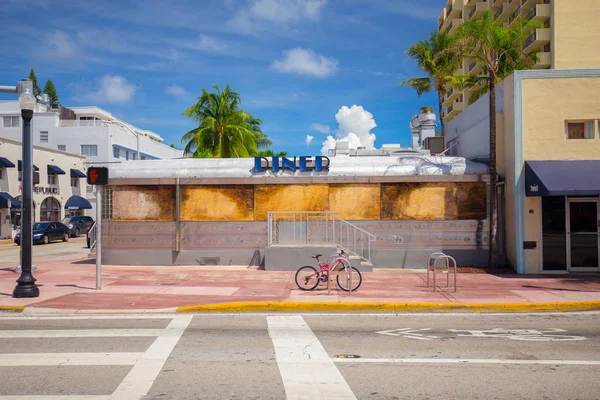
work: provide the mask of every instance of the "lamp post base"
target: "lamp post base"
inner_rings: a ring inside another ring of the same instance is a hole
[[[35,283],[36,279],[32,276],[30,271],[25,271],[17,281],[17,285],[13,292],[13,298],[28,298],[39,297],[39,288]]]

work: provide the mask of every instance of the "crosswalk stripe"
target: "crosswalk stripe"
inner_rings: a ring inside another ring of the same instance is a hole
[[[0,354],[0,367],[15,366],[52,366],[75,365],[79,366],[106,365],[134,365],[143,353],[127,352],[117,352],[113,353],[26,353]]]
[[[194,315],[183,315],[181,316],[176,316],[166,328],[162,330],[155,341],[141,357],[118,387],[112,394],[111,399],[116,400],[121,400],[138,399],[148,393],[159,374],[165,362],[187,328]]]
[[[0,396],[0,400],[111,400],[111,396],[101,395],[8,395],[4,396]]]
[[[158,336],[165,330],[161,329],[76,329],[72,330],[66,329],[60,330],[0,330],[0,338],[64,338],[87,337],[147,337]]]
[[[269,334],[272,340],[276,355],[276,359],[283,382],[288,400],[313,399],[356,399],[351,389],[317,338],[301,316],[267,316]]]

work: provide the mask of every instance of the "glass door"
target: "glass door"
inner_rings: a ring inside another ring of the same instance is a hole
[[[569,254],[568,258],[570,271],[600,271],[599,256],[600,239],[599,230],[598,199],[568,199],[568,246]]]

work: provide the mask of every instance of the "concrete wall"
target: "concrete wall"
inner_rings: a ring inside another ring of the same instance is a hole
[[[445,134],[447,138],[448,147],[455,145],[450,151],[450,154],[464,157],[468,159],[479,158],[489,158],[489,94],[485,94],[461,113],[445,126]],[[504,109],[504,84],[502,83],[497,87],[496,94],[496,110],[499,114],[500,120]]]
[[[516,236],[516,204],[515,199],[517,182],[515,176],[515,154],[516,146],[521,144],[515,143],[515,93],[514,89],[515,77],[516,76],[512,75],[504,80],[505,89],[504,124],[503,134],[504,138],[504,158],[501,162],[504,164],[505,188],[505,207],[506,249],[508,262],[513,266],[517,266],[517,250],[515,238]]]
[[[34,187],[33,199],[35,206],[34,221],[40,221],[40,207],[44,199],[48,197],[54,197],[60,203],[60,219],[64,218],[65,214],[64,205],[69,198],[74,195],[85,197],[85,178],[78,178],[78,187],[71,187],[70,168],[77,169],[85,173],[85,157],[79,155],[41,147],[35,146],[33,150],[33,162],[39,169],[40,183]],[[18,179],[18,160],[22,160],[22,150],[21,143],[12,139],[0,138],[0,155],[15,164],[15,168],[3,168],[0,184],[0,192],[6,192],[15,198],[21,196],[21,183]],[[57,185],[50,185],[48,181],[47,164],[59,166],[66,174],[57,176]],[[13,233],[8,230],[12,226],[1,223],[0,237],[10,237]],[[57,193],[50,194],[36,191],[36,187],[41,189],[46,188],[52,188],[57,189]],[[95,217],[88,209],[85,214]]]
[[[598,29],[598,21],[600,17],[600,2],[596,0],[553,0],[553,43],[554,69],[589,68],[598,68],[600,64],[600,29]]]

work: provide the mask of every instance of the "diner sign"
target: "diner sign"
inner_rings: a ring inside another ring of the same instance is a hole
[[[325,156],[300,156],[298,157],[269,157],[255,157],[253,172],[260,172],[271,169],[273,172],[289,170],[294,171],[329,171],[330,159]]]

